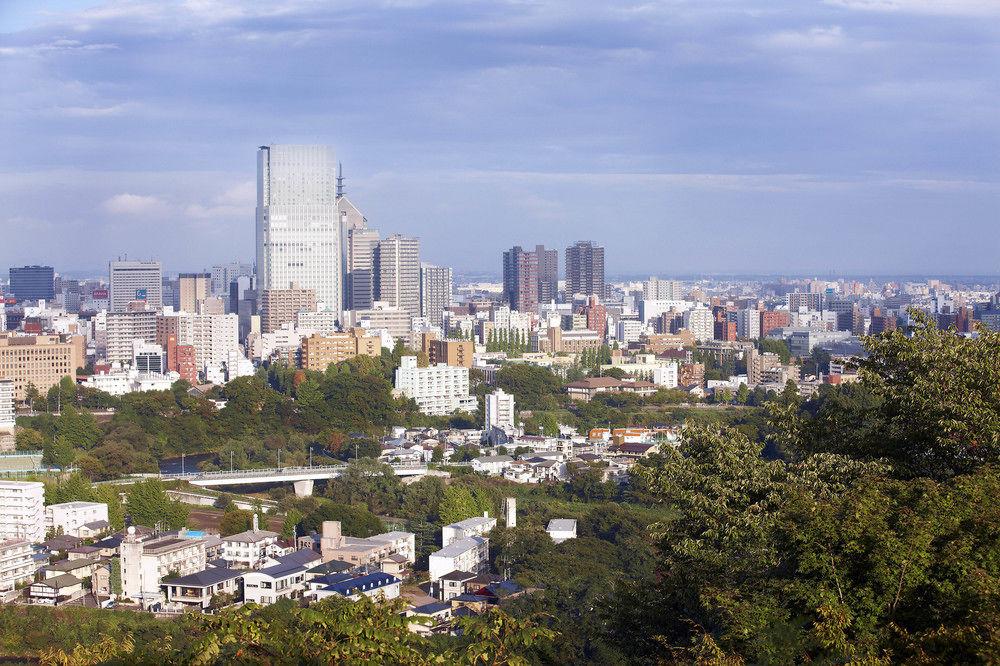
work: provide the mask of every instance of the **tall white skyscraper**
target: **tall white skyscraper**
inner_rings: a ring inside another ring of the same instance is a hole
[[[381,240],[376,249],[376,272],[378,300],[402,309],[412,317],[421,317],[420,304],[420,284],[421,276],[419,254],[419,239],[411,237],[406,237],[396,234]]]
[[[274,145],[260,147],[258,153],[256,229],[258,290],[288,289],[294,282],[299,288],[314,290],[318,301],[322,302],[326,309],[338,312],[343,309],[342,294],[341,214],[337,204],[337,165],[332,148],[327,146]]]
[[[163,307],[162,290],[162,271],[160,261],[140,261],[118,260],[109,263],[109,299],[111,312],[126,312],[130,303],[134,301],[145,302],[147,310],[159,310]]]

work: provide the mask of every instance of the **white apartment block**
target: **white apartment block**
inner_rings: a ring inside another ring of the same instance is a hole
[[[297,328],[312,330],[323,336],[329,336],[339,331],[338,322],[340,318],[339,313],[330,311],[312,312],[306,312],[305,311],[297,313]]]
[[[79,501],[69,502],[49,505],[45,507],[45,526],[47,531],[52,530],[66,535],[81,536],[80,532],[82,527],[103,521],[108,522],[108,504],[102,503]]]
[[[478,405],[476,397],[469,395],[469,368],[440,364],[424,368],[417,367],[417,356],[403,356],[395,375],[395,388],[399,392],[415,401],[421,412],[430,415],[448,415],[458,411],[474,412]]]
[[[378,300],[400,309],[413,317],[421,317],[421,272],[419,254],[419,239],[411,237],[406,237],[396,234],[381,240],[375,248],[375,261],[376,267],[375,278]]]
[[[637,320],[627,319],[623,319],[618,322],[616,338],[621,344],[626,345],[633,343],[638,342],[646,329],[645,324]]]
[[[133,357],[134,341],[139,340],[152,344],[156,343],[157,321],[157,312],[151,311],[140,311],[136,312],[122,312],[108,313],[105,319],[106,350],[105,357],[109,363],[119,363],[124,366],[132,363]]]
[[[714,321],[712,313],[709,309],[699,305],[691,309],[684,312],[683,319],[684,326],[695,338],[698,342],[702,342],[714,339]]]
[[[270,145],[258,149],[257,176],[256,240],[258,290],[287,289],[293,282],[301,288],[314,290],[318,301],[323,303],[327,309],[337,312],[342,311],[342,240],[340,214],[336,196],[337,163],[332,148],[320,145]]]
[[[471,536],[456,540],[443,548],[429,555],[429,565],[430,579],[433,583],[443,576],[454,571],[460,571],[474,573],[483,573],[489,569],[489,539],[482,536]]]
[[[639,318],[644,323],[656,318],[663,314],[672,310],[676,312],[681,313],[691,309],[693,303],[682,300],[669,300],[661,299],[655,300],[649,299],[645,299],[639,302]]]
[[[240,349],[238,336],[239,318],[237,314],[197,314],[192,316],[192,337],[190,343],[195,349],[196,364],[200,368],[209,365],[219,365],[225,363],[228,359],[231,351]]]
[[[130,528],[120,547],[120,563],[123,597],[139,601],[146,607],[154,603],[162,601],[161,584],[163,576],[173,573],[183,576],[204,570],[206,565],[205,541],[197,538],[187,538],[183,536],[166,536],[143,541],[136,536],[134,528]]]
[[[668,363],[659,368],[654,368],[652,372],[652,383],[668,389],[674,389],[678,387],[679,383],[679,371],[676,363]]]
[[[446,547],[458,540],[473,536],[483,536],[493,529],[497,525],[497,520],[486,515],[469,518],[442,527],[442,546]]]
[[[15,401],[15,387],[13,379],[0,379],[0,432],[7,431],[13,431],[16,424]]]
[[[496,427],[506,432],[513,430],[516,424],[515,417],[515,400],[513,395],[505,392],[500,388],[485,397],[485,429]]]
[[[0,593],[13,591],[18,584],[29,583],[33,580],[36,569],[32,556],[33,552],[31,543],[23,539],[5,539],[0,541]]]
[[[127,312],[130,302],[137,301],[145,302],[147,310],[158,311],[163,307],[162,292],[162,272],[160,262],[154,261],[112,261],[109,265],[109,293],[110,311],[116,313]]]
[[[24,539],[31,543],[38,543],[45,540],[44,485],[40,482],[6,481],[0,481],[0,539]]]
[[[646,300],[683,300],[684,296],[682,286],[680,282],[673,280],[666,280],[655,277],[651,277],[643,284],[643,298]]]
[[[737,338],[745,340],[753,340],[760,338],[760,311],[756,309],[744,309],[737,312]]]

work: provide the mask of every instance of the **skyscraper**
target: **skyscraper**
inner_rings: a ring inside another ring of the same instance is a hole
[[[590,241],[579,241],[566,249],[566,294],[567,300],[576,294],[605,296],[605,255],[604,248],[597,245]]]
[[[539,273],[538,256],[535,252],[525,251],[520,245],[503,252],[503,274],[504,296],[512,308],[521,312],[532,312],[536,310],[538,305]]]
[[[558,249],[547,249],[542,245],[537,245],[535,249],[538,265],[538,303],[549,303],[555,300],[558,294]]]
[[[412,237],[406,237],[396,234],[380,241],[376,247],[375,255],[377,291],[377,300],[382,301],[391,306],[397,307],[414,317],[420,317],[420,276],[419,239]]]
[[[427,318],[432,325],[439,326],[443,325],[443,312],[451,303],[453,283],[452,268],[421,263],[421,316]]]
[[[347,240],[347,289],[345,309],[357,310],[370,309],[375,299],[375,282],[374,269],[375,251],[380,239],[379,233],[376,229],[364,228],[353,228],[348,231]]]
[[[341,242],[341,226],[336,194],[337,164],[332,150],[329,146],[274,145],[260,147],[258,153],[256,232],[258,290],[288,289],[293,282],[300,288],[313,290],[326,309],[338,312],[342,309]]]
[[[179,309],[186,312],[194,313],[200,310],[200,303],[209,297],[212,278],[211,273],[180,273],[178,278],[179,304]]]
[[[34,266],[13,267],[9,268],[10,286],[10,291],[19,301],[30,300],[50,300],[55,297],[54,280],[54,269],[50,266]]]
[[[110,311],[115,313],[128,311],[130,303],[134,301],[144,302],[147,310],[159,311],[163,306],[162,293],[162,271],[160,261],[141,261],[119,260],[110,262],[109,267],[109,299]]]

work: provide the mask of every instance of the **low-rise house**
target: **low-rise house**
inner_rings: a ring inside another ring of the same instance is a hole
[[[410,563],[408,559],[399,554],[393,554],[382,560],[380,567],[383,573],[389,574],[401,579],[406,578],[409,573]]]
[[[630,381],[622,380],[612,377],[588,377],[565,385],[567,393],[572,400],[586,402],[592,400],[597,394],[606,392],[613,393],[628,393],[643,396],[647,396],[655,394],[658,388],[654,383],[643,381]]]
[[[470,536],[455,541],[433,553],[429,557],[429,569],[431,582],[435,582],[442,576],[453,571],[465,571],[481,573],[487,570],[489,566],[489,539],[482,536]]]
[[[554,543],[558,544],[570,539],[575,539],[577,536],[577,521],[574,519],[551,519],[546,527],[546,531],[552,539]]]
[[[43,567],[42,572],[42,576],[46,579],[68,574],[83,580],[92,576],[96,570],[102,566],[102,562],[97,559],[80,559],[70,560],[66,559]]]
[[[266,564],[268,556],[274,555],[273,551],[278,542],[280,535],[274,532],[258,529],[258,517],[254,513],[252,529],[239,533],[222,537],[221,557],[228,562],[235,568],[256,569],[263,568]]]
[[[100,547],[91,545],[81,545],[70,549],[67,551],[68,559],[72,560],[81,559],[91,559],[100,558],[102,549]]]
[[[506,455],[497,455],[495,456],[483,456],[473,459],[471,465],[473,470],[491,475],[502,475],[505,468],[513,462],[513,457]]]
[[[53,555],[58,555],[82,544],[83,540],[79,537],[68,535],[57,535],[48,539],[41,544],[44,549]],[[117,550],[117,543],[114,549]]]
[[[280,563],[257,571],[246,571],[243,576],[243,594],[245,602],[268,605],[284,598],[301,598],[306,587],[307,572],[321,560],[321,556],[313,550],[299,550],[279,558]]]
[[[162,587],[168,604],[179,606],[194,606],[204,609],[210,607],[214,598],[221,594],[238,596],[244,572],[238,570],[223,568],[210,567],[202,571],[162,582]]]
[[[311,595],[318,601],[330,596],[341,596],[355,601],[364,596],[374,600],[391,600],[400,596],[401,581],[397,577],[381,572],[375,572],[358,576],[350,576],[345,579],[312,590]]]
[[[442,527],[442,546],[446,547],[457,540],[472,536],[484,535],[493,529],[497,525],[497,520],[486,515],[481,517],[477,516],[462,520]]]
[[[442,576],[438,580],[438,584],[437,588],[438,598],[444,601],[449,601],[455,597],[465,593],[465,584],[470,581],[475,580],[479,574],[465,571],[453,571]]]
[[[61,574],[31,584],[29,590],[29,596],[33,604],[58,605],[77,599],[86,593],[81,580],[75,576],[68,574]]]
[[[297,546],[320,552],[324,561],[337,560],[345,561],[355,566],[377,565],[392,555],[402,555],[411,565],[415,560],[415,535],[409,532],[397,531],[388,532],[365,538],[350,537],[342,535],[340,521],[323,521],[321,534],[311,534],[299,538]]]

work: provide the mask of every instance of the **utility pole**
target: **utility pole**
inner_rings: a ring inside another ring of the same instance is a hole
[[[182,475],[186,474],[185,473],[185,453],[182,452]]]
[[[233,460],[234,458],[234,453],[232,450],[230,453],[230,471],[233,472],[234,470]]]

